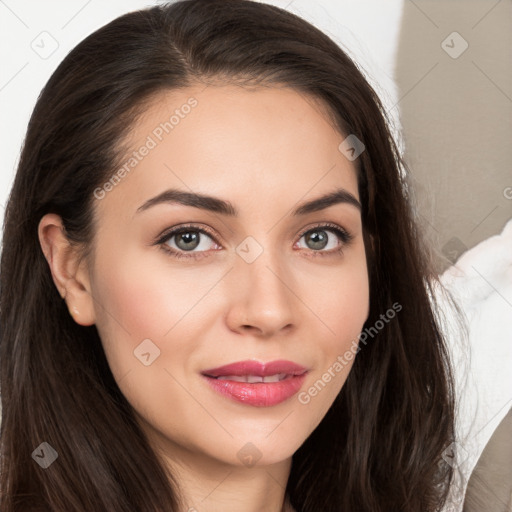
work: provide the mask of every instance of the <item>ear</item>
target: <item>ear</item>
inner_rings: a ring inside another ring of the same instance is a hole
[[[94,303],[91,291],[87,262],[80,257],[77,247],[72,245],[66,235],[60,216],[53,214],[46,214],[41,218],[38,228],[38,234],[41,247],[50,268],[53,280],[60,294],[65,300],[71,315],[78,324],[85,326],[93,325],[95,321]]]

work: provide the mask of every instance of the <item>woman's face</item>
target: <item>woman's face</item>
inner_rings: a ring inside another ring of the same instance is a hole
[[[93,256],[89,261],[90,292],[95,322],[114,377],[154,444],[176,459],[187,454],[234,465],[270,464],[290,458],[320,422],[341,389],[351,367],[357,339],[369,312],[369,288],[360,210],[347,196],[359,200],[355,166],[338,148],[345,137],[333,129],[315,102],[287,88],[249,89],[227,86],[192,87],[163,95],[154,101],[131,133],[126,167],[95,192],[97,223]],[[298,366],[267,366],[267,372],[282,382],[240,382],[250,373],[249,381],[261,381],[262,368],[246,366],[219,371],[225,378],[205,377],[218,367],[244,361],[266,363],[285,360]],[[302,206],[337,191],[343,191],[336,201]],[[350,233],[350,242],[337,233],[337,229]],[[169,231],[186,226],[180,236]]]

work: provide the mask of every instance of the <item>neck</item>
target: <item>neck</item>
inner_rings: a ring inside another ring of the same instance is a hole
[[[285,498],[285,490],[291,467],[291,458],[272,465],[247,467],[238,465],[234,466],[206,457],[202,454],[187,454],[186,458],[179,456],[174,451],[172,458],[166,457],[167,463],[180,486],[184,512],[212,512],[220,510],[224,512],[294,512],[289,503]]]
[[[147,430],[151,443],[178,485],[181,504],[180,512],[216,512],[220,510],[224,512],[295,512],[286,498],[285,491],[291,468],[292,457],[274,464],[246,466],[241,463],[230,464],[175,443],[157,434],[152,428]]]

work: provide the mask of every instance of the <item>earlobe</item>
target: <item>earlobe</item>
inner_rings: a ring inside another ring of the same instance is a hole
[[[39,241],[44,255],[49,266],[54,283],[61,296],[66,302],[71,315],[78,324],[85,326],[93,325],[95,321],[94,303],[91,291],[86,261],[80,259],[79,251],[70,242],[67,237],[60,217],[55,214],[47,214],[41,218],[38,228]]]

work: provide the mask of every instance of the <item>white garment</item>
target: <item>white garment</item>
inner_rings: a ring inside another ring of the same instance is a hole
[[[443,327],[448,337],[453,360],[458,398],[457,427],[458,441],[457,445],[458,455],[457,466],[460,470],[460,481],[456,484],[458,498],[453,506],[447,507],[445,511],[461,511],[463,496],[470,476],[484,448],[494,431],[512,406],[512,219],[510,219],[500,234],[488,238],[462,255],[453,266],[446,270],[440,278],[441,283],[445,286],[463,311],[467,328],[467,339],[463,339],[463,333],[457,324],[454,311],[442,290],[438,290],[436,297],[440,305]]]

